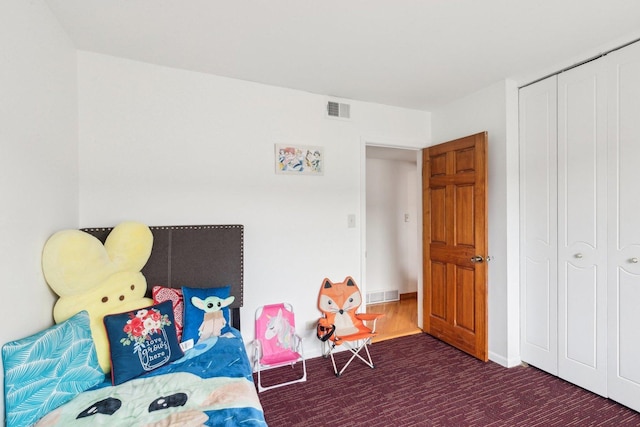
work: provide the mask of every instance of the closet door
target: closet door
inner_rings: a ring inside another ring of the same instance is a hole
[[[603,60],[597,60],[558,75],[558,376],[580,386],[603,396],[607,394],[606,302],[607,292],[606,200],[607,136],[606,125],[607,115],[605,74]]]
[[[607,55],[609,86],[609,181],[608,196],[609,200],[608,271],[609,284],[608,301],[609,344],[608,377],[609,397],[640,412],[640,181],[640,45],[636,44]]]
[[[520,227],[521,243],[520,247],[521,285],[520,291],[521,325],[521,356],[522,360],[557,376],[557,176],[557,128],[556,77],[551,77],[532,85],[521,89],[519,93],[520,153]]]

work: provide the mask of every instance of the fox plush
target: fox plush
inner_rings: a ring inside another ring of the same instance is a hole
[[[318,327],[318,338],[325,341],[329,338],[337,344],[343,337],[358,334],[371,334],[371,329],[367,328],[363,323],[363,315],[355,313],[362,302],[361,292],[352,277],[348,276],[343,282],[333,283],[329,279],[325,278],[321,287],[318,300],[318,307],[324,316],[319,322]]]

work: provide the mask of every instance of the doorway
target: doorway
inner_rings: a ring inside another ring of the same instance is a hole
[[[366,210],[365,214],[366,254],[365,268],[367,312],[385,312],[384,322],[379,322],[378,329],[380,333],[379,340],[416,333],[421,331],[418,327],[418,300],[419,278],[421,270],[420,231],[420,183],[418,165],[419,150],[366,145],[366,152]]]

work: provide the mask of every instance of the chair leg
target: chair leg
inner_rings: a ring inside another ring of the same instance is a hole
[[[288,385],[300,382],[305,382],[307,379],[306,363],[306,359],[303,358],[291,363],[287,366],[289,366],[293,369],[298,362],[302,362],[302,377],[289,381],[268,386],[262,385],[261,380],[261,371],[260,366],[258,366],[257,373],[257,380],[258,391],[261,392]],[[277,369],[285,367],[286,365],[281,365],[272,369]]]
[[[322,356],[325,358],[327,358],[330,354],[332,349],[332,345],[334,347],[336,346],[329,341],[327,342],[322,342],[321,345]]]
[[[329,355],[330,355],[335,375],[338,376],[341,374],[337,372],[339,371],[338,370],[335,361],[332,349],[336,347],[335,346],[334,344],[333,346],[329,351]]]
[[[367,354],[368,362],[365,360],[361,358],[369,367],[373,369],[374,367],[373,360],[372,362],[371,356],[369,352],[368,347],[370,344],[370,338],[364,345],[364,349]]]
[[[335,375],[338,377],[344,372],[353,360],[357,357],[362,361],[368,366],[373,369],[374,365],[368,348],[368,344],[369,346],[372,338],[368,338],[363,341],[361,345],[357,345],[362,341],[356,341],[356,347],[352,347],[348,341],[344,343],[346,347],[352,354],[348,361],[347,361],[343,367],[339,370],[337,368],[332,350],[335,349],[335,344],[331,345],[329,349],[329,354],[331,357],[332,363],[334,370]],[[359,353],[363,348],[366,353],[367,357],[366,359],[361,355]]]
[[[261,383],[261,371],[259,367],[258,366],[257,373],[258,391],[260,392],[264,391],[264,389]]]

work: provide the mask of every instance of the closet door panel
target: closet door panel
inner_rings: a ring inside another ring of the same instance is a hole
[[[616,167],[618,184],[614,190],[617,195],[616,208],[617,214],[615,218],[619,229],[617,234],[618,248],[621,249],[640,244],[640,228],[638,219],[640,215],[640,175],[638,171],[640,164],[640,58],[636,60],[619,64],[618,69],[618,99],[617,106],[618,116],[615,125],[617,129],[617,137],[612,135],[614,145],[617,145]]]
[[[595,308],[597,303],[596,296],[597,268],[593,266],[585,268],[568,264],[565,271],[566,285],[566,302],[563,312],[565,316],[565,322],[562,348],[566,351],[562,357],[566,359],[563,363],[576,363],[593,368],[597,366],[597,357],[596,326]],[[563,365],[559,375],[565,374],[566,369]]]
[[[520,151],[520,187],[521,241],[520,254],[521,276],[521,354],[522,360],[557,376],[557,223],[556,219],[557,199],[557,182],[556,178],[557,148],[556,126],[557,114],[556,91],[556,77],[552,77],[532,85],[521,89],[519,93]]]
[[[548,284],[552,281],[551,266],[549,260],[538,262],[534,260],[534,255],[525,261],[523,276],[525,285],[524,290],[526,294],[524,301],[524,322],[522,334],[523,338],[523,347],[529,351],[524,351],[521,359],[557,375],[556,363],[552,354],[547,355],[543,360],[548,362],[549,367],[535,358],[539,353],[550,353],[555,346],[555,342],[550,342],[555,333],[552,333],[555,326],[551,325],[553,312],[548,305],[550,300],[555,298],[550,294],[549,285],[538,286],[534,284]]]
[[[563,73],[558,78],[558,346],[558,373],[560,377],[606,397],[607,390],[606,311],[606,268],[607,256],[606,235],[607,231],[606,214],[606,89],[603,61],[598,60]]]
[[[608,308],[609,335],[608,339],[609,357],[608,382],[609,397],[640,412],[640,296],[640,189],[640,94],[640,45],[636,43],[607,56],[609,85],[609,231],[608,239],[609,255],[608,273],[609,277]]]
[[[620,328],[618,332],[619,336],[619,353],[618,357],[619,365],[619,370],[618,375],[623,378],[636,384],[640,384],[640,352],[637,344],[638,338],[638,328],[640,324],[640,310],[637,304],[640,299],[640,288],[637,275],[620,268],[617,280],[619,285],[618,288],[620,304],[618,317]],[[636,395],[637,399],[640,399],[640,395]]]

